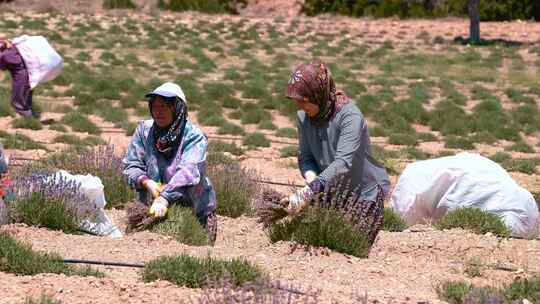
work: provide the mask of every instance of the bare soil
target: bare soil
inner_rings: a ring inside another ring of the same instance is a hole
[[[499,286],[516,278],[540,273],[540,240],[502,240],[490,235],[476,235],[462,230],[438,231],[428,226],[415,226],[401,233],[381,232],[367,260],[332,252],[327,255],[315,255],[312,251],[298,250],[291,252],[291,243],[285,242],[271,244],[260,225],[253,218],[245,217],[234,219],[219,217],[218,238],[215,247],[194,247],[181,244],[171,238],[148,232],[133,233],[120,239],[103,238],[85,235],[67,235],[59,232],[22,225],[8,225],[0,228],[21,240],[29,242],[36,250],[59,253],[66,258],[90,259],[121,262],[143,263],[160,256],[187,253],[199,256],[209,255],[223,258],[244,257],[259,265],[275,279],[307,288],[311,287],[322,291],[320,299],[323,303],[351,303],[354,295],[367,293],[370,303],[415,303],[425,301],[440,303],[435,288],[445,280],[465,280],[481,285]],[[33,276],[18,276],[0,272],[0,303],[22,303],[27,296],[36,296],[46,293],[66,303],[180,303],[195,299],[201,291],[176,286],[168,282],[143,283],[137,269],[113,267],[98,267],[107,274],[104,279],[92,278],[67,277],[63,275],[45,274]],[[331,18],[327,16],[313,19],[299,17],[304,21],[309,21],[315,29],[332,27],[337,33],[341,27],[352,29],[358,35],[371,35],[373,44],[389,40],[397,46],[406,47],[423,30],[432,38],[439,36],[449,40],[467,34],[468,25],[466,20],[459,19],[398,21],[393,19],[377,20],[344,18]],[[293,164],[288,165],[279,159],[279,149],[288,144],[273,142],[271,147],[251,151],[240,159],[244,167],[256,169],[263,177],[271,177],[274,181],[299,183],[303,182]],[[525,22],[509,22],[499,23],[483,22],[482,33],[485,38],[502,38],[527,44],[538,43],[540,36],[540,24]],[[129,137],[97,117],[92,119],[105,131],[101,136],[123,149],[128,145]],[[518,183],[532,191],[540,191],[540,180],[537,175],[511,173]],[[470,278],[464,273],[472,259],[480,260],[484,266],[480,277]],[[9,150],[8,154],[31,158],[42,157],[47,151],[19,151]],[[434,153],[444,150],[444,143],[430,142],[420,145],[421,149]],[[125,212],[120,210],[113,210],[108,213],[120,227],[124,228]],[[273,12],[273,8],[289,1],[255,1],[261,8]],[[51,130],[31,134],[34,139],[47,140],[55,136]],[[498,152],[502,147],[477,146],[479,152]],[[0,118],[0,129],[11,129],[11,118]],[[280,117],[274,122],[280,127],[293,127],[286,119]],[[203,128],[211,139],[219,137],[213,128]],[[282,16],[293,19],[293,3]],[[537,145],[539,136],[531,136],[528,141]],[[382,137],[374,142],[390,148]],[[14,1],[40,5],[40,1]],[[280,141],[295,143],[294,140],[279,138]],[[281,191],[288,191],[289,187],[276,187]],[[258,13],[255,8],[252,13],[246,11],[246,15]],[[390,176],[394,184],[398,176]],[[59,5],[68,1],[56,1]],[[69,5],[77,6],[76,1]]]

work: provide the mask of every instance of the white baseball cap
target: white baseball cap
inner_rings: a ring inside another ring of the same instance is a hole
[[[166,82],[155,89],[151,92],[145,95],[147,98],[158,95],[159,96],[170,98],[171,97],[177,97],[181,99],[185,102],[187,103],[187,101],[184,93],[180,86],[174,83],[170,82]]]

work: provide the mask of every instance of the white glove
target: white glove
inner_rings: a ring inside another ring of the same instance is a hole
[[[148,179],[143,182],[143,185],[152,196],[153,199],[159,197],[161,191],[161,187],[154,181],[150,179]]]
[[[282,199],[280,204],[287,205],[286,209],[289,214],[293,214],[296,213],[304,208],[312,197],[313,196],[313,192],[309,186],[305,186],[305,187],[299,190],[292,194],[288,197]]]
[[[153,202],[150,208],[149,213],[151,215],[155,217],[164,217],[166,214],[168,210],[169,203],[166,199],[161,196],[158,196]]]
[[[310,170],[309,170],[304,173],[304,175],[306,184],[310,184],[317,176],[317,175],[314,171]]]

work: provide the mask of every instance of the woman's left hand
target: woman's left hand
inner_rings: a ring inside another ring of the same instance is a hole
[[[154,216],[155,217],[164,217],[166,214],[168,210],[169,203],[166,199],[161,196],[160,196],[155,199],[154,200],[149,211],[149,214]]]

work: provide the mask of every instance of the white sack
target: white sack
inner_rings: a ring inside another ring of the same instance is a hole
[[[430,222],[438,222],[447,212],[462,208],[479,208],[488,212],[499,215],[511,231],[513,236],[527,238],[534,238],[537,234],[537,229],[539,213],[535,200],[531,193],[519,186],[503,168],[489,159],[476,154],[464,152],[457,155],[416,162],[408,165],[400,177],[391,197],[391,208],[398,212],[409,225]]]
[[[55,78],[60,74],[63,68],[63,58],[54,50],[45,37],[41,36],[30,36],[24,35],[13,39],[13,43],[23,59],[29,74],[29,80],[31,89],[34,89],[38,84],[53,80]]]
[[[97,213],[92,221],[89,219],[85,219],[81,224],[81,229],[90,233],[102,236],[119,237],[123,236],[119,229],[115,226],[105,212],[104,207],[106,206],[106,202],[104,192],[104,186],[99,178],[89,174],[85,175],[73,175],[63,170],[61,170],[56,173],[54,178],[57,180],[65,179],[67,181],[74,181],[81,184],[80,185],[79,191],[87,197],[92,202],[97,206]]]

